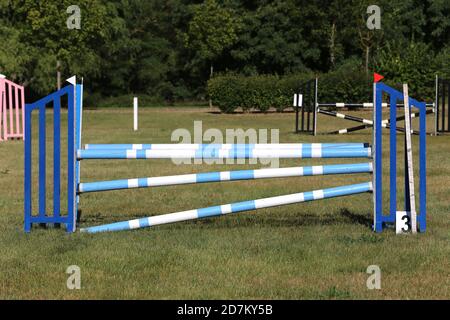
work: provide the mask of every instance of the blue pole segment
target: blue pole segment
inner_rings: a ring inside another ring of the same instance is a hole
[[[110,231],[115,231],[136,229],[177,222],[217,216],[240,212],[304,202],[323,199],[350,195],[368,192],[372,191],[372,181],[364,183],[312,191],[254,200],[239,202],[223,205],[172,213],[158,216],[154,216],[109,224],[79,229],[81,232],[94,233]]]
[[[246,170],[215,172],[180,175],[157,177],[126,179],[84,183],[79,184],[78,192],[82,193],[103,191],[136,188],[165,186],[187,184],[207,183],[228,181],[247,180],[270,178],[321,175],[342,174],[367,173],[372,172],[372,163],[357,163],[353,164],[324,165],[318,166],[297,167],[274,169],[266,169]]]

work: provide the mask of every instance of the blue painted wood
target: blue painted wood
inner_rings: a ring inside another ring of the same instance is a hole
[[[60,90],[49,95],[32,104],[25,105],[25,134],[27,138],[25,140],[25,156],[24,211],[24,229],[27,233],[31,230],[33,222],[42,224],[51,223],[57,224],[64,223],[68,225],[71,230],[73,230],[73,215],[61,216],[60,207],[60,144],[61,136],[60,132],[61,128],[60,112],[61,104],[60,100],[62,96],[68,95],[68,106],[69,114],[74,112],[74,87],[70,85]],[[46,111],[46,105],[51,102],[54,102],[54,126],[53,130],[54,138],[53,145],[54,149],[53,168],[54,179],[53,183],[53,197],[54,209],[52,214],[46,213]],[[32,206],[33,197],[32,190],[32,115],[33,110],[39,110],[38,121],[39,119],[39,134],[38,149],[39,155],[38,166],[39,170],[38,211],[38,215],[33,215]],[[71,157],[69,154],[69,160],[75,161],[75,148],[74,143],[69,142],[73,151]],[[74,182],[68,191],[72,190],[73,195],[75,192]],[[69,126],[73,129],[75,125]]]
[[[391,125],[390,136],[390,172],[390,214],[394,213],[394,216],[397,210],[397,157],[397,135],[396,131],[397,123],[396,119],[397,115],[397,107],[396,109],[397,101],[397,97],[391,94],[390,99],[390,121]]]
[[[374,144],[375,156],[374,174],[375,176],[375,193],[374,198],[375,216],[374,229],[378,232],[382,231],[384,222],[394,223],[396,218],[396,204],[393,203],[394,195],[396,199],[396,182],[397,172],[396,168],[397,164],[396,158],[397,148],[396,144],[397,142],[391,134],[390,139],[390,188],[389,192],[391,197],[389,213],[384,216],[382,208],[382,195],[380,194],[382,189],[382,162],[375,159],[381,159],[382,151],[382,141],[381,132],[377,131],[381,124],[377,121],[375,128]],[[426,103],[418,101],[410,97],[410,108],[414,106],[419,108],[420,117],[419,140],[420,138],[419,159],[419,167],[420,185],[419,189],[420,209],[420,214],[418,211],[418,218],[419,224],[425,226],[425,228],[421,227],[419,231],[424,232],[426,225],[426,117]],[[375,118],[381,115],[381,102],[384,92],[390,96],[391,109],[390,113],[391,125],[395,124],[395,119],[392,105],[403,100],[403,94],[400,92],[382,83],[377,83],[375,91]],[[410,210],[409,197],[410,192],[408,183],[409,179],[407,170],[405,168],[405,210]]]
[[[426,120],[424,116],[426,112],[426,104],[421,102],[420,107],[421,117],[419,121],[419,124],[421,132],[419,138],[419,153],[420,151],[419,160],[419,191],[420,195],[419,210],[420,210],[419,217],[419,232],[426,232],[427,198],[427,178],[426,169],[427,165],[426,152]]]
[[[40,102],[39,109],[39,213],[38,213],[40,217],[44,217],[46,214],[46,104]]]
[[[381,123],[382,115],[382,97],[383,87],[382,83],[375,83],[375,100],[374,104],[375,108],[374,113],[374,144],[373,148],[375,148],[374,157],[374,178],[375,182],[374,191],[374,230],[377,232],[381,232],[383,227],[382,214],[382,127]]]
[[[32,127],[31,114],[32,116],[33,105],[29,104],[25,104],[25,127],[24,133],[26,138],[24,142],[24,180],[25,178],[24,185],[24,232],[31,232],[32,198],[32,147],[31,149],[32,138],[31,131]]]
[[[60,124],[61,120],[60,119],[61,107],[60,98],[54,100],[53,109],[54,118],[53,119],[53,129],[54,133],[53,148],[53,177],[54,181],[53,188],[53,217],[59,217],[61,212],[60,211]]]
[[[66,226],[67,232],[74,232],[76,227],[76,189],[75,185],[76,181],[75,163],[76,161],[75,152],[75,104],[75,89],[72,85],[73,90],[68,91],[68,145],[67,149],[68,153],[68,165],[67,170],[68,178],[67,182],[68,202],[68,208],[67,221]]]

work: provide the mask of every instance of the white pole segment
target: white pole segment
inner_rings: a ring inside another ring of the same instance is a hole
[[[136,97],[134,97],[133,101],[134,117],[134,131],[137,131],[138,129],[138,98]]]

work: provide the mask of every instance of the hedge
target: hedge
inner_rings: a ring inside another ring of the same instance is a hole
[[[314,76],[310,74],[292,76],[282,77],[274,75],[266,75],[245,77],[236,75],[226,75],[218,76],[208,81],[208,93],[214,104],[219,107],[222,112],[231,113],[240,107],[244,112],[253,111],[267,112],[272,107],[281,112],[285,109],[292,106],[292,97],[294,93],[298,91],[299,84]]]
[[[271,107],[280,112],[292,106],[293,96],[294,93],[301,93],[299,89],[304,82],[315,78],[315,75],[311,73],[303,73],[305,74],[292,75],[281,77],[274,75],[264,75],[247,77],[236,75],[224,75],[216,77],[208,81],[208,93],[212,100],[214,105],[218,106],[223,113],[231,113],[240,107],[244,112],[253,111],[267,112]],[[322,75],[318,75],[319,79],[319,101],[328,103],[339,102],[367,102],[371,101],[371,93],[372,87],[364,72],[358,68],[346,65],[335,71]]]

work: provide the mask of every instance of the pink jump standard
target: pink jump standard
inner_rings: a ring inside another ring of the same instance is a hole
[[[6,79],[4,75],[0,75],[0,141],[5,141],[11,139],[25,139],[24,132],[25,121],[24,116],[24,106],[25,102],[24,95],[24,87],[14,83],[11,81]]]

